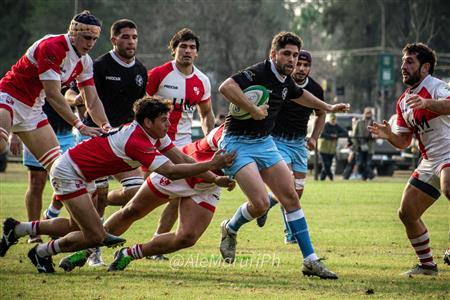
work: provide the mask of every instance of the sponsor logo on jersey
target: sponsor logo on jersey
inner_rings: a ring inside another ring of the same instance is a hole
[[[434,130],[430,127],[430,126],[427,119],[426,120],[426,116],[423,116],[421,119],[417,118],[413,118],[408,122],[410,126],[410,127],[414,129],[414,132],[421,134],[429,132]]]
[[[175,89],[176,90],[179,88],[177,86],[165,84],[163,87],[170,89]]]
[[[287,96],[288,90],[286,86],[284,89],[283,87],[282,94],[282,100],[285,100]]]
[[[245,70],[241,72],[243,73],[243,74],[249,81],[253,81],[253,77],[256,75],[251,71],[249,70]]]
[[[195,86],[193,89],[195,94],[198,95],[200,94],[200,89],[199,88]]]
[[[121,81],[121,77],[113,76],[106,76],[105,78],[106,80],[117,81]]]
[[[176,111],[194,111],[195,109],[196,104],[190,104],[189,102],[182,98],[173,98],[173,110]]]
[[[135,79],[135,81],[137,85],[137,86],[142,87],[144,83],[143,77],[139,74],[138,74]]]

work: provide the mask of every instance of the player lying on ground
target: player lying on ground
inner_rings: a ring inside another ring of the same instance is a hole
[[[167,135],[167,130],[169,126],[168,115],[171,106],[168,102],[151,97],[147,97],[136,102],[134,106],[135,116],[135,121],[114,131],[108,135],[97,137],[82,143],[71,149],[58,159],[50,171],[51,182],[58,199],[62,201],[71,215],[71,219],[59,218],[54,219],[21,223],[11,218],[6,219],[4,223],[2,240],[0,246],[0,256],[4,256],[11,245],[15,244],[20,237],[31,234],[44,234],[64,237],[44,244],[39,244],[30,250],[28,256],[40,272],[54,272],[51,256],[61,252],[71,252],[92,247],[104,245],[110,246],[123,244],[125,240],[106,233],[101,223],[100,218],[94,207],[88,192],[89,185],[97,178],[126,171],[144,165],[150,170],[161,174],[172,180],[200,174],[206,182],[214,183],[228,187],[230,181],[225,177],[216,175],[210,172],[203,173],[211,169],[220,169],[231,164],[234,159],[235,155],[221,152],[210,160],[200,163],[183,163],[196,161],[178,150]],[[161,155],[160,152],[176,163],[181,163],[175,166],[172,162],[154,158]]]

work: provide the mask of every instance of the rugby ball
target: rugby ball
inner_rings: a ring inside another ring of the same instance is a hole
[[[255,105],[260,106],[266,104],[269,100],[270,92],[264,86],[258,85],[253,85],[243,90],[243,92],[246,96],[250,102],[254,103]],[[239,120],[243,120],[250,119],[251,115],[247,111],[243,110],[238,106],[232,103],[231,102],[229,109],[230,115],[234,118]]]

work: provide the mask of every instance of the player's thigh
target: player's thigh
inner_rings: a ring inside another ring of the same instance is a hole
[[[255,162],[248,164],[239,170],[236,174],[235,178],[244,194],[245,194],[250,202],[256,204],[262,201],[266,201],[267,195],[267,191],[265,187],[263,179],[261,175]]]
[[[63,203],[66,208],[70,214],[71,218],[75,221],[79,228],[84,232],[96,232],[94,233],[105,232],[102,225],[98,214],[88,193],[86,193],[79,196],[69,199],[64,200]]]
[[[190,236],[197,240],[202,235],[209,225],[213,217],[213,212],[195,202],[190,198],[182,198],[180,201],[180,206],[179,213],[180,217],[179,226],[177,231],[181,234]]]
[[[49,124],[45,124],[47,125],[28,131],[18,132],[17,134],[28,148],[35,158],[39,159],[50,150],[56,147],[60,147],[56,136],[53,130]]]
[[[140,215],[146,215],[157,207],[163,204],[168,202],[169,198],[163,198],[159,196],[149,188],[147,182],[144,183],[130,201],[125,205],[123,209],[127,209],[135,212],[139,212]]]
[[[428,194],[415,186],[409,183],[408,183],[405,188],[403,193],[401,202],[400,207],[400,211],[402,215],[407,217],[411,219],[418,219],[430,206],[434,204],[436,200]]]
[[[440,186],[442,191],[448,200],[450,201],[450,166],[446,166],[448,167],[443,168],[440,173]]]

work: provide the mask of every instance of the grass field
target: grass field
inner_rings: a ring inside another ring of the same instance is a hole
[[[55,275],[38,274],[25,255],[30,247],[24,238],[0,260],[0,299],[145,299],[166,298],[189,299],[273,299],[277,298],[336,299],[394,298],[411,299],[449,299],[450,267],[442,264],[443,251],[447,248],[447,239],[449,227],[449,204],[443,197],[426,213],[424,219],[429,229],[434,256],[438,261],[440,272],[438,277],[407,278],[399,275],[414,264],[416,260],[397,215],[400,196],[408,177],[380,178],[370,182],[315,182],[309,179],[302,202],[317,255],[327,257],[326,265],[339,274],[339,281],[329,281],[301,276],[301,259],[297,245],[284,245],[281,220],[278,207],[273,208],[265,228],[261,229],[254,223],[243,227],[238,237],[238,259],[234,265],[227,265],[221,262],[218,247],[220,237],[219,224],[223,219],[231,216],[244,199],[241,191],[223,192],[221,201],[211,225],[197,244],[192,248],[171,254],[169,262],[157,262],[146,260],[134,261],[124,272],[108,273],[105,268],[95,269],[86,266],[66,274],[60,268]],[[10,165],[7,173],[0,174],[0,219],[10,216],[23,220],[26,216],[23,197],[26,187],[26,174],[20,165]],[[154,232],[160,209],[133,226],[124,236],[128,240],[127,245],[148,240]],[[107,249],[102,251],[107,264],[112,261],[113,250]],[[58,255],[53,259],[57,264],[64,255]],[[47,185],[46,200],[50,198],[50,189]]]

